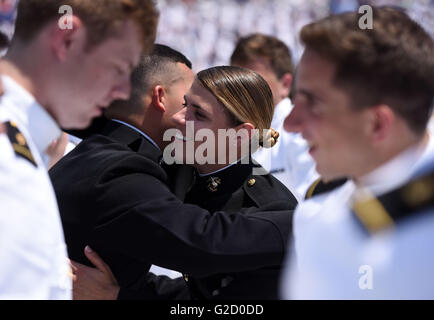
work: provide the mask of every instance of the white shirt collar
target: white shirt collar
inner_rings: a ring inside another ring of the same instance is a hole
[[[61,131],[57,123],[49,114],[36,100],[29,92],[9,76],[2,75],[1,78],[4,89],[3,99],[7,100],[13,106],[13,110],[9,110],[13,115],[19,126],[22,125],[28,132],[39,153],[43,155],[48,146],[61,135]]]
[[[140,130],[130,124],[127,123],[120,120],[114,119],[111,120],[113,121],[122,124],[128,127],[137,132],[143,136],[153,145],[159,150],[161,151],[161,150],[158,145],[157,145],[153,139],[152,139],[146,134]]]
[[[285,119],[290,113],[292,111],[293,107],[291,100],[289,98],[285,98],[276,105],[274,109],[273,119],[272,120],[271,127],[276,130],[280,130],[281,126],[282,126]]]
[[[428,123],[428,132],[432,135],[434,135],[434,114],[433,114],[430,119]]]
[[[428,157],[432,157],[434,154],[434,136],[430,136],[427,145],[421,146],[420,145],[411,147],[407,149],[391,160],[368,174],[360,178],[358,182],[359,186],[367,187],[372,192],[377,195],[385,193],[400,186],[410,179],[417,169],[425,162]]]

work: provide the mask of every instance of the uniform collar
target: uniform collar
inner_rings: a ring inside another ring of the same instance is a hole
[[[272,128],[276,130],[280,130],[286,117],[289,115],[293,108],[292,102],[289,98],[285,98],[276,105],[274,109],[273,117],[271,125]]]
[[[237,164],[240,161],[236,161],[238,162],[235,162],[226,166],[225,167],[210,173],[206,173],[204,174],[198,173],[199,177],[201,177],[201,178],[213,175],[216,175],[221,172],[227,169],[232,166]]]
[[[430,119],[428,123],[428,131],[431,135],[432,137],[434,134],[434,114],[433,114]]]
[[[212,173],[205,176],[197,176],[196,178],[195,187],[192,189],[197,191],[196,192],[208,194],[217,195],[232,193],[236,190],[240,188],[248,177],[252,174],[253,167],[256,165],[251,162],[247,164],[242,164],[240,160],[236,163],[222,169],[217,172]]]
[[[160,164],[162,163],[162,154],[158,146],[154,145],[153,141],[148,137],[140,131],[133,127],[119,121],[110,120],[104,128],[101,133],[102,134],[109,137],[126,146],[133,151],[143,155],[148,158]]]
[[[127,123],[120,120],[114,119],[111,120],[113,121],[122,124],[130,128],[138,133],[144,137],[154,146],[160,151],[162,150],[159,147],[152,138],[151,138],[145,133],[135,127],[130,124]]]
[[[390,191],[400,186],[410,179],[421,166],[421,165],[434,156],[434,136],[431,134],[427,145],[423,146],[414,146],[407,149],[391,160],[368,174],[360,178],[357,185],[362,187],[366,187],[376,195],[379,195]]]
[[[40,155],[45,154],[45,151],[53,140],[57,139],[61,135],[61,130],[53,118],[49,114],[36,100],[30,93],[9,76],[2,75],[1,78],[4,89],[4,94],[2,98],[10,104],[12,108],[9,111],[14,115],[14,119],[17,123],[18,127],[23,130],[25,129],[35,145]]]

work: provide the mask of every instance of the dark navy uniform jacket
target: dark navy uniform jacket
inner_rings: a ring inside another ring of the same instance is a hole
[[[282,201],[280,210],[293,209],[298,205],[296,199],[286,187],[271,175],[253,175],[253,168],[260,165],[246,164],[240,162],[215,174],[197,178],[193,187],[186,196],[185,202],[195,204],[212,212],[222,210],[228,213],[238,212],[244,208],[266,208],[271,202]],[[206,277],[196,277],[187,275],[183,276],[190,288],[192,299],[278,299],[278,284],[281,270],[280,266],[270,266],[259,269],[233,273],[221,273]],[[252,234],[240,234],[238,238],[250,238]]]
[[[241,213],[210,212],[197,206],[182,203],[169,189],[166,173],[161,166],[161,152],[145,137],[131,128],[115,122],[110,122],[100,134],[94,134],[87,138],[49,171],[57,197],[70,258],[82,263],[91,265],[84,256],[83,249],[87,244],[93,247],[111,267],[122,288],[128,288],[128,297],[133,298],[136,291],[141,298],[172,298],[164,277],[156,279],[147,273],[152,263],[157,265],[199,277],[215,274],[237,272],[268,267],[279,267],[282,262],[291,226],[291,215],[293,203],[281,197],[260,207],[244,208]]]

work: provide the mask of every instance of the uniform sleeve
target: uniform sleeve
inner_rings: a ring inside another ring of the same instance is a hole
[[[269,266],[278,266],[282,262],[287,239],[291,222],[291,212],[286,201],[272,202],[260,209],[255,208],[245,209],[242,213],[230,214],[222,212],[211,213],[196,206],[184,204],[171,194],[168,188],[159,180],[150,175],[136,174],[126,174],[122,173],[118,178],[109,180],[111,186],[97,202],[104,204],[103,215],[98,222],[93,234],[92,245],[97,251],[110,249],[124,254],[145,263],[151,263],[170,269],[198,276],[204,276],[217,273],[244,271]],[[127,198],[129,203],[119,201]]]
[[[0,135],[0,202],[1,206],[0,215],[0,299],[47,299],[49,295],[49,285],[47,276],[50,272],[50,254],[46,249],[39,246],[30,235],[34,234],[34,230],[39,227],[35,213],[36,208],[32,207],[32,201],[26,195],[26,186],[32,185],[33,179],[31,172],[19,170],[8,146],[9,143],[4,135]]]

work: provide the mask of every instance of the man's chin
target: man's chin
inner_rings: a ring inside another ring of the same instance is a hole
[[[317,164],[316,169],[317,172],[320,176],[322,180],[323,181],[327,183],[328,182],[337,180],[345,178],[347,176],[343,173],[334,171],[329,168],[325,168]]]
[[[71,121],[71,119],[66,120],[62,123],[60,125],[63,130],[81,130],[86,129],[90,126],[92,122],[92,118],[85,118],[87,119],[82,119],[75,121]]]

